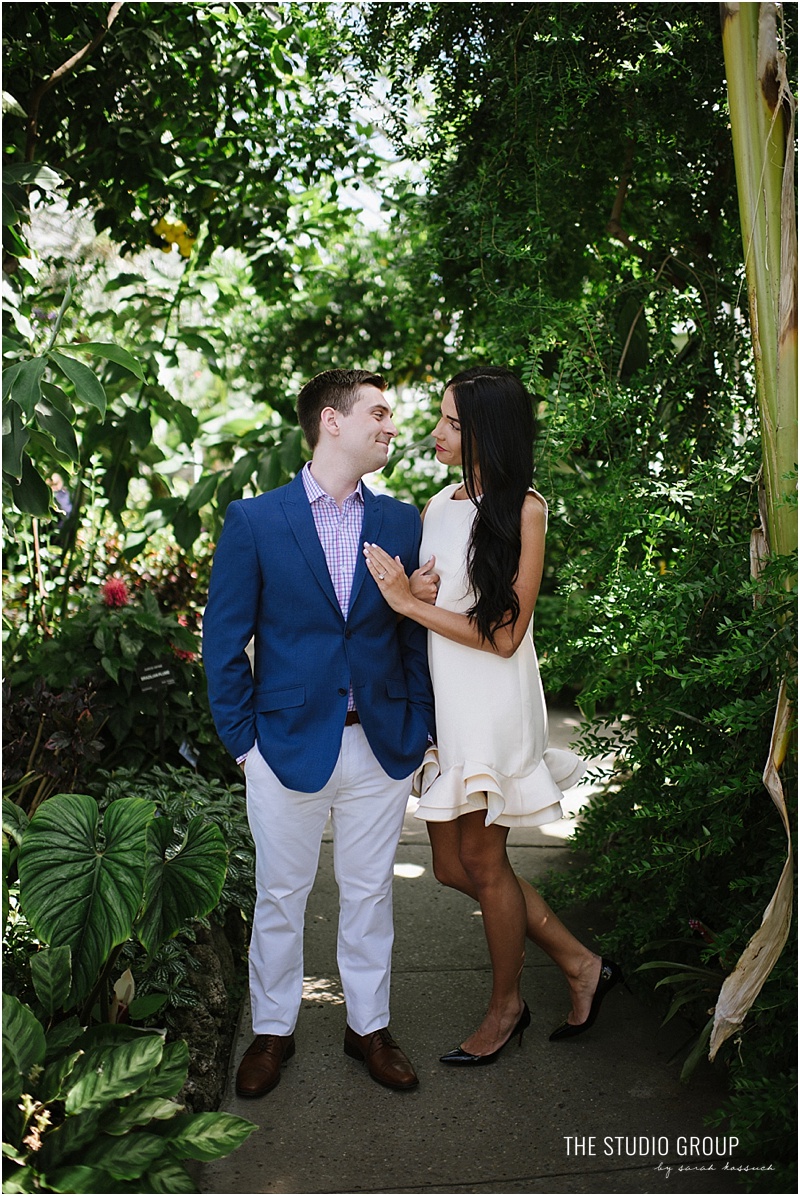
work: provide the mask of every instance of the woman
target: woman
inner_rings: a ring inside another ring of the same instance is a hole
[[[447,384],[435,433],[437,460],[463,469],[463,483],[450,485],[432,499],[425,508],[421,559],[427,562],[409,581],[398,561],[373,544],[364,545],[367,566],[389,605],[400,614],[429,628],[429,661],[436,705],[437,747],[430,749],[419,775],[420,806],[416,815],[428,822],[436,879],[479,900],[492,966],[493,985],[488,1010],[479,1028],[441,1062],[460,1066],[490,1064],[513,1037],[521,1038],[531,1016],[519,990],[526,934],[558,964],[567,979],[573,1004],[568,1018],[550,1037],[554,1040],[576,1036],[592,1026],[605,993],[621,978],[618,966],[590,952],[566,929],[535,890],[513,872],[505,849],[509,827],[538,825],[561,818],[560,792],[576,783],[585,767],[574,753],[547,749],[547,717],[530,626],[542,574],[547,516],[546,502],[532,487],[534,420],[531,398],[511,371],[497,367],[478,367],[459,374]]]

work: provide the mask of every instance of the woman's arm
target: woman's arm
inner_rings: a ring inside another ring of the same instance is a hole
[[[515,625],[502,626],[495,634],[495,646],[485,639],[469,616],[430,605],[414,596],[401,564],[377,545],[365,544],[364,549],[367,566],[388,604],[400,614],[412,619],[438,634],[457,643],[508,658],[514,654],[528,629],[538,593],[543,569],[546,521],[545,507],[535,495],[529,495],[524,502],[521,515],[521,549],[518,573],[514,588],[521,606]]]

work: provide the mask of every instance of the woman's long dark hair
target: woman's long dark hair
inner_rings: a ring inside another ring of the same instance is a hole
[[[474,367],[458,374],[446,384],[452,390],[461,430],[462,461],[466,493],[477,509],[467,553],[467,576],[477,599],[468,613],[485,639],[495,646],[495,634],[501,627],[515,625],[520,609],[514,586],[518,573],[521,548],[521,513],[525,497],[532,485],[535,424],[532,397],[512,372],[504,367]],[[481,494],[478,502],[475,473],[476,465],[479,473]]]

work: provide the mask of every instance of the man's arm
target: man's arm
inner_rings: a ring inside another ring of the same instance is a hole
[[[233,757],[239,759],[255,744],[255,721],[253,707],[253,677],[246,648],[255,631],[260,596],[261,582],[252,530],[240,502],[234,502],[228,508],[222,533],[215,553],[210,583],[208,602],[203,621],[203,658],[207,679],[210,706],[220,738]]]

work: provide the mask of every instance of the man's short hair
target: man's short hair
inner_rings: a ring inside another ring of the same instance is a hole
[[[359,389],[365,385],[373,386],[383,392],[387,385],[386,380],[380,375],[364,370],[331,369],[319,373],[303,386],[298,397],[297,406],[298,421],[311,451],[315,448],[319,438],[321,411],[328,406],[346,415],[350,413],[356,401]]]

